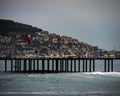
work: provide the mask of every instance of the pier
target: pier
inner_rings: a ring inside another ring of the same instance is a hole
[[[102,60],[103,62],[104,63],[100,65],[103,66],[104,69],[102,70],[105,72],[112,72],[116,70],[113,70],[114,66],[114,62],[112,61],[116,60],[120,60],[120,58],[33,58],[35,59],[30,58],[22,59],[13,58],[11,59],[0,59],[0,60],[4,60],[5,61],[4,65],[5,63],[5,72],[9,72],[24,73],[52,73],[69,72],[95,72],[96,70],[96,60]],[[8,68],[8,63],[9,65],[9,71]]]

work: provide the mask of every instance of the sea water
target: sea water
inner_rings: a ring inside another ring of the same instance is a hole
[[[115,61],[114,66],[114,71],[116,72],[102,72],[102,66],[100,61],[98,61],[98,62],[96,65],[96,71],[98,72],[89,72],[65,73],[58,73],[34,74],[33,73],[31,74],[25,73],[27,74],[20,73],[22,74],[16,73],[6,73],[1,71],[0,74],[0,96],[120,96],[120,66],[119,61]],[[3,61],[0,61],[0,70],[3,70],[4,66],[3,65]]]

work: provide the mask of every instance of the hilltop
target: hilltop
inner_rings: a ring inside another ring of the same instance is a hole
[[[34,32],[41,31],[43,30],[36,27],[34,27],[30,25],[20,23],[10,20],[6,20],[0,19],[0,35],[8,35],[10,31],[11,32],[13,33],[22,32]]]
[[[78,41],[78,40],[71,37],[65,36],[61,36],[54,33],[50,33],[47,31],[43,31],[43,30],[36,27],[32,27],[31,25],[28,25],[12,21],[13,20],[0,20],[0,57],[20,58],[35,58],[36,56],[40,58],[40,57],[61,58],[74,57],[72,58],[78,57],[82,58],[84,57],[89,58],[108,57],[115,57],[116,55],[116,51],[114,50],[109,52],[105,50],[98,48],[98,46],[93,46],[83,42]],[[25,32],[28,32],[30,36],[31,44],[29,44],[24,40]],[[117,56],[120,56],[120,53],[117,53]]]

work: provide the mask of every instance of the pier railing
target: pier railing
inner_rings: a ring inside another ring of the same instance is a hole
[[[112,72],[116,70],[113,70],[114,66],[114,62],[112,61],[116,60],[120,60],[120,58],[23,58],[25,59],[21,58],[6,58],[8,59],[4,58],[5,59],[1,58],[0,60],[4,60],[5,61],[4,65],[5,63],[5,72],[10,72],[27,73],[50,73],[67,72],[95,72],[96,70],[96,60],[103,60],[104,66],[103,68],[104,72]],[[9,68],[10,67],[8,71],[8,64],[10,65]]]

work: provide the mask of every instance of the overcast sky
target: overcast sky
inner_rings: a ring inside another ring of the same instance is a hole
[[[109,50],[114,49],[114,47],[118,50],[120,50],[120,4],[120,0],[0,0],[0,19],[8,19],[27,24],[29,24],[33,26],[41,28],[46,31],[48,31],[51,33],[57,33],[55,34],[70,36],[79,40],[85,42],[94,46],[99,46],[99,48],[101,48]]]

